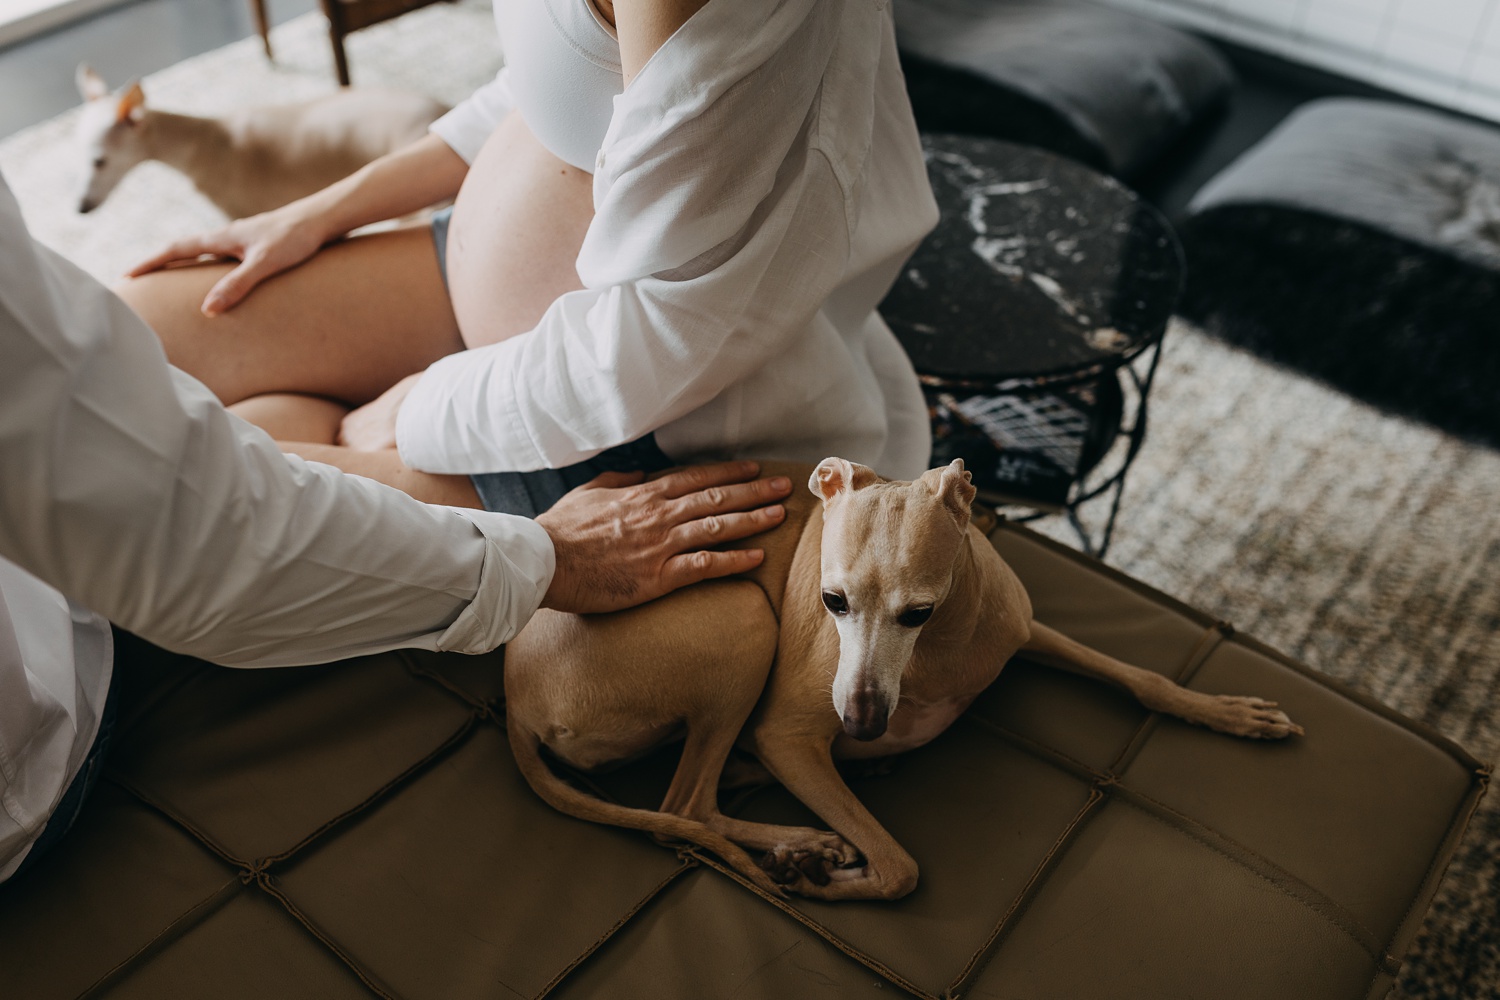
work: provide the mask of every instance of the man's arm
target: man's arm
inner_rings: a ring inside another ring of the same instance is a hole
[[[229,415],[201,383],[169,367],[155,337],[123,303],[80,270],[30,240],[8,188],[0,181],[0,370],[0,555],[124,627],[168,648],[232,665],[263,666],[317,662],[402,646],[479,652],[498,646],[522,626],[554,585],[554,571],[584,558],[623,560],[638,581],[623,600],[575,582],[558,603],[576,610],[624,606],[678,584],[754,564],[753,554],[675,563],[679,552],[765,529],[779,514],[707,519],[747,507],[721,503],[660,505],[647,530],[622,516],[621,494],[607,491],[571,525],[559,522],[556,548],[542,524],[508,516],[424,505],[386,486],[283,455],[268,435]],[[612,542],[590,544],[590,531]]]

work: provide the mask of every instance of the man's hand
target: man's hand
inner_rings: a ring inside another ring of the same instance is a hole
[[[705,547],[745,538],[781,524],[786,510],[773,502],[789,496],[792,482],[785,477],[749,481],[760,472],[757,462],[739,462],[689,468],[643,483],[641,474],[607,473],[570,492],[535,520],[551,535],[556,551],[556,573],[541,606],[574,613],[592,613],[619,610],[648,601],[688,584],[746,571],[761,564],[763,550],[706,551]]]

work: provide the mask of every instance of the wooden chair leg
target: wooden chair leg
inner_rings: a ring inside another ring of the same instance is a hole
[[[266,7],[266,0],[250,0],[251,10],[260,36],[262,40],[267,60],[274,60],[272,46],[269,33],[270,27]]]
[[[335,63],[336,72],[339,84],[344,87],[350,86],[351,81],[341,32],[331,29],[330,34]]]
[[[344,39],[348,33],[341,7],[341,0],[321,0],[321,5],[329,23],[329,32],[333,53],[337,78],[340,85],[346,87],[350,85],[350,77],[344,45]]]

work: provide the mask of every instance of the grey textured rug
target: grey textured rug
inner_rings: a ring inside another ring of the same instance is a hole
[[[1444,732],[1485,760],[1500,758],[1500,727],[1494,709],[1500,672],[1500,455],[1376,411],[1297,375],[1275,368],[1179,324],[1169,334],[1154,399],[1150,438],[1131,477],[1110,562],[1168,592],[1189,601]],[[143,167],[93,216],[72,213],[80,163],[68,143],[71,114],[0,142],[0,166],[39,237],[106,280],[169,239],[216,223],[218,215],[184,180],[163,167]],[[1475,819],[1408,962],[1396,997],[1488,999],[1500,984],[1500,796],[1491,795]],[[467,2],[433,7],[352,37],[349,48],[355,80],[424,90],[451,103],[492,74],[498,62],[487,7]],[[269,67],[251,40],[182,64],[146,80],[148,97],[176,110],[222,110],[242,102],[294,100],[332,87],[327,44],[319,18],[303,18],[277,29],[278,67]],[[1043,524],[1044,530],[1071,541],[1065,525]]]

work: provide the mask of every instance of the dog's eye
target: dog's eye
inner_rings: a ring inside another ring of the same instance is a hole
[[[823,603],[829,612],[836,615],[845,615],[848,611],[848,605],[844,596],[840,594],[832,592],[824,592],[822,596]]]
[[[901,626],[909,628],[916,628],[925,624],[931,616],[934,610],[932,606],[927,606],[909,609],[898,616],[897,621]]]
[[[96,168],[102,168],[105,164],[106,161],[104,157],[96,157],[93,162],[93,166]]]

